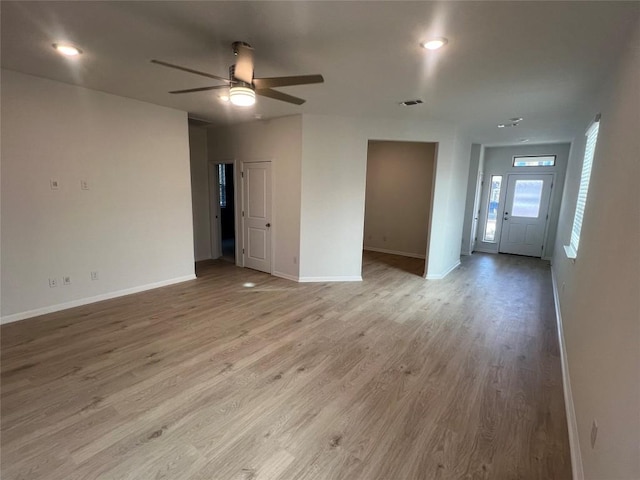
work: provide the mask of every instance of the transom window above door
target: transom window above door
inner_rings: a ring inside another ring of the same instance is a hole
[[[533,155],[529,156],[513,156],[513,167],[544,167],[555,166],[556,160],[556,155]]]

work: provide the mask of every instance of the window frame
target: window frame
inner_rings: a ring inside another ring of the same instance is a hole
[[[505,174],[491,174],[489,177],[489,183],[486,209],[482,240],[485,243],[489,243],[494,244],[498,243],[497,237],[498,229],[498,213],[500,209],[501,200],[503,192],[503,183],[505,179]],[[496,208],[496,222],[493,240],[487,240],[487,227],[489,223],[489,216],[491,209],[492,188],[493,178],[500,177],[500,185],[497,194],[498,198]]]
[[[588,196],[592,170],[596,152],[600,126],[600,114],[598,114],[585,133],[586,139],[581,168],[579,189],[576,198],[576,206],[574,212],[569,244],[564,246],[567,257],[575,261],[578,253],[583,222]]]

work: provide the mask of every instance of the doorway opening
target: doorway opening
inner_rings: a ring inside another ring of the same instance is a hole
[[[236,259],[236,205],[235,187],[234,164],[229,162],[225,163],[210,163],[209,177],[210,182],[211,222],[211,242],[212,258],[219,258],[234,263]]]
[[[376,262],[420,276],[425,276],[432,213],[437,143],[426,142],[368,140],[368,144],[365,201],[364,235],[363,248],[363,267],[374,258]]]
[[[221,258],[235,263],[235,204],[234,179],[233,164],[218,164],[218,185],[219,193],[221,248]]]

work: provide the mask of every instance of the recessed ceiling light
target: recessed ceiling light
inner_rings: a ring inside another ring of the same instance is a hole
[[[529,142],[529,139],[525,138],[523,138],[519,140],[520,143],[524,143]]]
[[[505,128],[506,125],[504,124],[498,124],[497,127],[500,128]]]
[[[76,56],[81,54],[82,50],[70,44],[54,43],[52,45],[55,50],[62,54],[66,56]]]
[[[524,119],[521,117],[512,117],[514,118],[510,118],[510,121],[514,123],[517,123],[522,121]]]
[[[447,39],[443,37],[439,37],[441,38],[435,38],[422,43],[421,44],[422,47],[429,50],[436,50],[442,47],[448,43]]]

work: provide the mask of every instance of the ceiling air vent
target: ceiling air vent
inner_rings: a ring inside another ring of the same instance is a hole
[[[400,102],[400,105],[407,106],[412,106],[420,104],[424,103],[423,102],[423,101],[419,99],[414,99],[416,100],[409,100]]]

